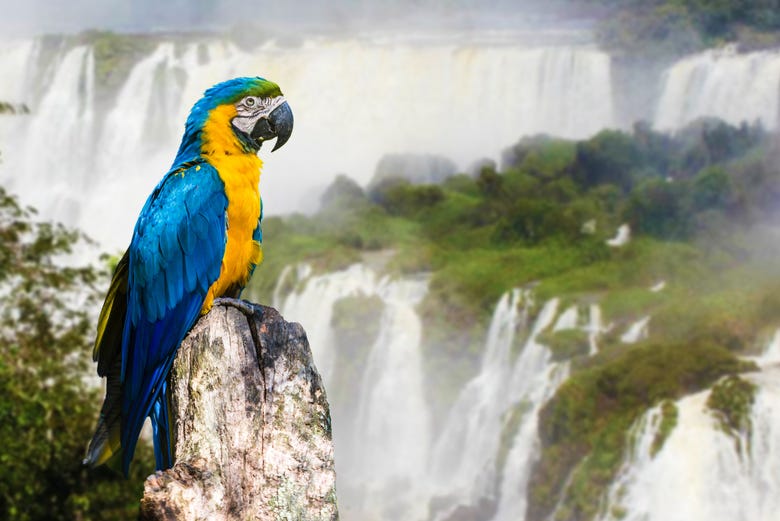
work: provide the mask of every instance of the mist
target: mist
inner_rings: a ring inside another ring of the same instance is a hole
[[[312,0],[290,3],[274,1],[214,0],[172,0],[168,2],[145,0],[134,2],[87,0],[76,0],[65,3],[52,0],[34,0],[22,3],[3,0],[0,4],[0,31],[7,35],[24,36],[52,33],[73,33],[89,29],[110,30],[120,32],[165,32],[220,31],[238,25],[251,24],[265,29],[290,30],[297,36],[304,36],[306,32],[344,30],[360,31],[381,28],[442,28],[509,27],[561,18],[565,12],[575,12],[562,0],[547,2],[537,0],[484,2],[473,0],[448,1],[436,0],[371,1],[363,0],[339,0],[331,2],[319,2]]]
[[[117,255],[127,247],[139,209],[172,162],[190,109],[208,87],[232,77],[261,75],[279,84],[296,118],[292,136],[280,151],[261,148],[264,258],[243,297],[275,307],[305,328],[331,403],[342,519],[402,521],[637,520],[732,521],[746,502],[755,521],[773,521],[780,506],[780,483],[754,469],[780,466],[780,390],[780,301],[777,297],[780,194],[780,21],[770,2],[702,7],[700,2],[664,2],[435,0],[303,2],[180,1],[0,1],[0,187],[39,210],[35,218],[80,229],[98,243],[78,261],[95,262],[95,249]],[[676,477],[691,475],[696,485],[674,491],[686,518],[674,518],[661,501]]]

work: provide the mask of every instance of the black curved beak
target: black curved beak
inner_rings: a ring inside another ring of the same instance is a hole
[[[266,117],[259,119],[255,125],[251,133],[251,138],[257,142],[260,148],[263,142],[271,139],[276,138],[276,142],[272,151],[276,151],[287,142],[292,132],[293,124],[293,114],[287,102],[284,102],[275,109]]]

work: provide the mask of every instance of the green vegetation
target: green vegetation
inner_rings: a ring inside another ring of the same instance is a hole
[[[100,389],[85,383],[85,376],[93,371],[89,357],[93,333],[91,310],[97,309],[101,295],[97,287],[105,287],[105,277],[92,267],[63,267],[63,257],[86,244],[79,234],[56,225],[36,222],[33,212],[21,206],[0,187],[0,343],[3,347],[0,353],[0,518],[12,520],[111,520],[137,518],[143,478],[151,472],[151,447],[139,443],[138,464],[132,469],[129,481],[105,468],[89,470],[81,466],[86,444],[95,426],[101,397]]]
[[[509,454],[521,423],[524,417],[531,412],[532,404],[527,401],[521,401],[515,405],[505,413],[503,419],[496,464],[496,468],[499,475],[503,474]]]
[[[565,516],[587,520],[622,460],[630,427],[648,407],[662,403],[663,418],[653,450],[659,450],[677,421],[672,400],[723,379],[712,392],[711,404],[733,432],[741,429],[753,395],[733,375],[752,368],[737,357],[750,352],[780,322],[780,240],[772,223],[780,204],[780,155],[776,137],[755,126],[733,126],[705,119],[670,137],[639,124],[631,132],[605,131],[580,143],[541,136],[523,140],[507,151],[501,170],[486,164],[477,176],[456,175],[437,185],[419,185],[390,175],[367,191],[346,177],[339,177],[324,195],[319,213],[265,220],[265,260],[247,293],[253,298],[267,303],[284,267],[307,261],[317,273],[337,269],[364,260],[389,277],[424,272],[430,275],[429,291],[418,309],[425,324],[423,344],[427,392],[437,414],[443,414],[482,360],[486,325],[498,298],[512,287],[533,287],[538,304],[554,296],[581,308],[597,303],[614,329],[599,340],[600,354],[589,358],[587,336],[580,330],[541,333],[556,360],[571,360],[572,375],[540,413],[541,457],[530,479],[530,511],[534,519],[546,517],[557,504]],[[92,338],[91,317],[84,310],[97,308],[105,282],[94,269],[62,267],[54,261],[82,243],[77,233],[39,222],[4,192],[0,192],[0,276],[4,351],[0,355],[0,515],[12,519],[122,519],[136,516],[141,479],[148,467],[136,466],[129,483],[103,470],[85,471],[79,464],[97,412],[99,391],[85,384]],[[337,303],[332,324],[339,339],[339,380],[354,383],[378,334],[382,303],[376,298],[353,296]],[[649,340],[629,346],[619,342],[619,331],[642,316],[651,316]],[[499,455],[502,465],[524,405],[506,415]],[[632,240],[620,248],[605,244],[621,223],[631,224]],[[293,292],[299,283],[292,276],[282,289]],[[660,280],[667,281],[663,292],[649,291]]]
[[[596,6],[603,16],[599,29],[599,42],[610,50],[619,54],[668,57],[691,52],[726,42],[737,41],[745,48],[763,48],[777,45],[780,26],[780,3],[776,0],[755,0],[738,2],[694,0],[588,0],[584,3]]]
[[[322,211],[312,217],[296,216],[270,222],[265,246],[272,263],[270,276],[261,266],[256,277],[266,293],[282,266],[307,260],[324,271],[384,252],[389,260],[380,269],[392,276],[424,271],[430,274],[429,291],[419,309],[424,322],[424,363],[429,396],[437,412],[445,411],[481,360],[486,326],[498,298],[511,287],[533,287],[538,303],[559,296],[567,306],[600,304],[606,322],[616,326],[599,340],[600,354],[589,358],[587,336],[581,331],[543,332],[540,339],[550,347],[556,360],[571,360],[572,375],[540,414],[542,454],[530,480],[530,518],[544,519],[557,504],[563,518],[589,519],[622,461],[630,427],[648,407],[662,403],[662,422],[653,450],[658,451],[676,424],[676,409],[670,400],[710,386],[720,378],[753,368],[737,357],[751,352],[780,322],[780,249],[777,230],[762,223],[772,222],[780,205],[780,155],[776,137],[755,126],[731,126],[717,120],[701,120],[672,136],[657,133],[641,123],[630,132],[604,131],[580,143],[541,136],[523,140],[506,152],[502,171],[488,165],[476,176],[456,175],[437,185],[419,185],[390,176],[367,192],[348,178],[339,178],[324,195]],[[650,339],[630,346],[618,341],[628,324],[650,315]],[[631,225],[632,241],[619,248],[605,244],[622,222]],[[667,282],[664,291],[649,291],[661,280]],[[519,412],[505,419],[510,427]]]
[[[567,329],[555,332],[545,332],[539,335],[538,341],[549,348],[552,354],[553,360],[558,361],[568,360],[574,357],[588,354],[589,350],[588,336],[586,332],[580,329]]]
[[[159,42],[156,38],[146,36],[142,38],[129,34],[119,34],[108,31],[93,31],[84,32],[75,37],[75,43],[86,43],[91,45],[94,53],[95,65],[95,83],[99,88],[98,97],[104,97],[108,93],[117,91],[122,85],[129,74],[132,66],[145,56],[151,53]]]
[[[359,398],[355,390],[362,380],[363,376],[362,369],[366,366],[368,354],[378,338],[381,318],[385,305],[378,296],[359,296],[343,297],[334,304],[331,326],[333,327],[336,356],[334,367],[333,381],[341,384],[328,389],[332,404],[337,404],[344,410],[355,410]]]
[[[586,4],[599,19],[598,31],[599,43],[619,55],[651,57],[673,57],[729,42],[737,41],[746,49],[766,48],[780,43],[778,36],[780,27],[780,4],[775,0],[758,0],[746,2],[691,0],[572,0],[572,4]]]
[[[716,415],[724,432],[737,436],[741,434],[749,433],[751,429],[750,412],[755,399],[756,385],[737,376],[729,376],[716,384],[712,389],[707,401],[707,405]]]
[[[650,405],[708,387],[721,376],[751,369],[753,365],[739,360],[724,347],[704,342],[694,342],[685,344],[645,344],[615,353],[602,353],[590,360],[587,367],[567,380],[540,413],[540,432],[543,442],[542,456],[534,471],[530,487],[530,518],[543,519],[557,506],[562,519],[591,519],[596,513],[599,503],[594,499],[602,496],[618,469],[624,454],[628,429]]]
[[[661,422],[656,433],[651,449],[651,454],[654,456],[662,449],[664,444],[673,430],[676,426],[678,421],[678,409],[675,403],[670,400],[664,400],[661,404]]]
[[[253,293],[268,296],[282,267],[305,259],[324,269],[346,266],[372,251],[392,250],[394,254],[385,268],[392,273],[431,272],[430,292],[421,309],[425,320],[435,326],[431,344],[449,346],[464,353],[481,344],[484,326],[495,302],[508,288],[541,281],[536,293],[543,298],[559,295],[603,295],[607,315],[638,313],[674,302],[665,295],[679,290],[675,297],[719,291],[720,287],[706,287],[711,274],[744,265],[750,246],[740,241],[748,227],[767,218],[780,200],[780,184],[774,159],[778,154],[769,136],[760,127],[733,127],[718,121],[705,120],[695,123],[672,138],[640,124],[630,133],[606,130],[586,141],[576,143],[546,137],[526,138],[507,152],[508,163],[502,173],[485,166],[477,178],[453,176],[440,185],[416,185],[394,178],[378,184],[368,193],[350,179],[340,177],[323,197],[323,209],[313,217],[296,216],[285,219],[269,219],[265,226],[267,259],[255,278]],[[624,248],[609,248],[605,243],[620,223],[628,221],[636,238]],[[742,283],[764,284],[772,269],[753,274],[752,267],[744,269]],[[669,278],[672,290],[662,295],[645,291],[661,278]],[[729,280],[737,294],[739,276]],[[672,280],[686,284],[675,289]]]
[[[23,104],[16,105],[11,103],[0,101],[0,114],[26,114],[30,113],[28,105]]]

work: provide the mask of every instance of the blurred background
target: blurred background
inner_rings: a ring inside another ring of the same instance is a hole
[[[207,87],[231,77],[257,74],[279,83],[296,116],[291,142],[274,154],[262,149],[265,259],[243,297],[274,307],[306,329],[331,402],[341,516],[347,521],[775,520],[780,508],[780,296],[780,1],[714,2],[682,0],[425,1],[341,0],[329,3],[220,0],[153,2],[0,0],[0,504],[0,517],[11,519],[136,519],[142,479],[152,471],[151,448],[141,446],[129,482],[104,469],[88,472],[79,465],[98,412],[102,391],[90,359],[95,322],[111,268],[128,243],[141,205],[173,160],[189,109]]]

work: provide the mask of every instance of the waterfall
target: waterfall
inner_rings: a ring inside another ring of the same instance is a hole
[[[744,54],[738,54],[733,46],[723,49],[711,50],[682,59],[670,67],[664,74],[662,94],[655,113],[654,122],[657,129],[674,130],[702,116],[715,116],[733,124],[761,121],[766,128],[773,129],[778,127],[780,110],[780,50],[763,51]]]
[[[539,456],[538,413],[569,374],[569,362],[554,362],[548,349],[537,340],[543,332],[579,328],[587,334],[591,354],[598,352],[597,339],[604,330],[599,305],[589,305],[589,317],[581,323],[579,307],[573,305],[559,313],[559,299],[550,299],[532,316],[536,307],[531,291],[515,289],[503,295],[496,305],[487,334],[479,373],[464,385],[440,428],[432,432],[422,370],[422,324],[414,309],[425,295],[426,281],[417,279],[380,277],[365,265],[357,264],[341,271],[316,276],[308,266],[284,269],[273,295],[287,319],[305,322],[317,365],[322,373],[331,398],[339,478],[340,501],[345,519],[448,520],[464,509],[479,512],[480,518],[504,521],[524,519],[527,503],[526,491],[532,468]],[[378,297],[383,303],[379,332],[360,371],[359,381],[346,382],[335,379],[335,366],[351,362],[339,358],[340,342],[333,328],[333,308],[340,299],[356,295]],[[345,385],[357,400],[352,409],[345,409],[331,391]]]
[[[117,88],[95,83],[97,63],[90,45],[66,46],[42,54],[40,41],[0,42],[0,99],[30,106],[30,116],[0,116],[0,144],[4,158],[0,168],[0,183],[19,193],[25,202],[39,206],[43,217],[79,226],[109,249],[125,248],[139,208],[172,161],[188,110],[208,86],[233,76],[261,74],[281,84],[297,116],[292,143],[274,154],[260,152],[266,164],[262,185],[267,214],[316,209],[316,196],[335,173],[345,173],[364,183],[368,181],[379,159],[387,153],[433,154],[452,158],[462,171],[480,157],[499,158],[502,150],[523,136],[544,133],[578,140],[623,121],[613,106],[612,64],[609,55],[586,43],[531,43],[507,37],[416,39],[362,36],[349,38],[310,37],[294,47],[268,42],[250,51],[215,37],[192,37],[188,40],[163,42],[125,70],[110,71],[125,80]],[[661,129],[675,129],[702,115],[717,116],[733,123],[760,120],[769,128],[777,127],[780,86],[780,50],[739,54],[730,48],[705,52],[679,60],[665,72],[653,122]],[[101,103],[95,104],[95,91],[101,90]],[[299,189],[288,189],[293,178]]]
[[[470,508],[479,511],[481,518],[488,519],[491,511],[495,512],[493,519],[497,521],[524,519],[527,501],[525,492],[532,467],[538,456],[539,442],[537,432],[538,412],[568,375],[568,363],[552,363],[549,350],[537,341],[538,336],[555,324],[576,326],[576,314],[567,309],[555,322],[558,311],[559,299],[552,299],[543,306],[529,331],[523,331],[533,301],[530,293],[514,290],[502,297],[495,310],[489,330],[480,373],[465,385],[451,410],[433,450],[430,481],[434,484],[432,506],[434,519],[447,519],[459,509]],[[524,339],[516,359],[512,361],[512,349],[519,329]]]
[[[775,331],[775,332],[767,347],[762,354],[754,359],[761,367],[766,367],[775,364],[780,364],[780,329]]]
[[[28,41],[12,42],[0,45],[0,71],[4,72],[0,76],[0,100],[6,102],[19,103],[32,101],[27,98],[28,93],[24,92],[24,85],[31,82],[33,73],[32,66],[36,63],[40,48],[37,41],[29,40]]]
[[[568,376],[569,371],[568,362],[558,363],[551,362],[549,350],[537,341],[537,336],[551,325],[558,307],[558,299],[552,299],[545,304],[514,367],[507,394],[520,408],[521,419],[519,428],[513,440],[507,459],[502,480],[498,509],[493,521],[512,521],[524,519],[527,505],[526,489],[533,465],[539,456],[540,442],[538,436],[538,415],[541,408],[552,396],[557,388]]]
[[[136,163],[140,159],[151,167],[172,160],[171,152],[178,144],[176,135],[182,128],[181,122],[174,119],[181,115],[177,104],[165,102],[181,86],[165,77],[173,72],[175,59],[175,46],[171,43],[163,43],[152,54],[139,61],[133,68],[124,84],[117,94],[115,104],[106,115],[103,131],[97,146],[101,169],[112,177],[117,177],[139,167]],[[155,124],[165,124],[168,128],[154,136],[155,140],[162,140],[161,144],[146,139],[148,132],[155,128]],[[162,158],[154,158],[150,161],[149,155],[164,154]],[[134,144],[127,148],[127,143]]]
[[[364,183],[369,180],[379,159],[387,153],[437,154],[453,159],[462,170],[481,157],[499,158],[503,149],[525,135],[544,133],[579,139],[614,124],[610,56],[588,45],[542,45],[490,39],[464,44],[455,40],[410,41],[381,38],[312,38],[297,46],[281,46],[271,42],[249,51],[214,37],[186,42],[164,42],[130,67],[122,84],[112,90],[95,83],[95,59],[89,45],[63,49],[51,67],[40,67],[37,42],[0,43],[0,95],[30,105],[31,116],[1,118],[3,163],[0,167],[0,183],[12,186],[26,201],[40,206],[43,216],[79,226],[109,248],[123,248],[128,241],[137,212],[174,157],[188,110],[209,85],[239,75],[262,75],[280,83],[297,117],[292,142],[274,154],[260,151],[266,165],[261,185],[268,214],[297,210],[312,211],[317,205],[315,192],[325,186],[335,173],[344,172]],[[101,87],[101,109],[95,110],[94,90]],[[298,189],[289,189],[293,178]]]
[[[282,313],[288,320],[299,321],[306,325],[307,335],[316,355],[316,365],[326,384],[330,383],[336,358],[334,333],[332,329],[333,307],[337,301],[348,296],[377,294],[377,278],[375,273],[362,265],[356,264],[345,270],[309,278],[300,292],[293,292],[282,302],[276,303]],[[304,269],[304,274],[311,271]]]
[[[430,414],[424,393],[421,350],[422,324],[414,309],[425,294],[426,282],[411,280],[390,282],[386,280],[376,289],[386,306],[382,316],[379,336],[370,351],[359,390],[360,399],[357,411],[356,434],[353,438],[354,450],[349,461],[354,465],[350,479],[360,484],[361,511],[369,513],[378,511],[383,518],[420,519],[426,514],[424,479],[430,448]]]
[[[597,342],[599,337],[602,333],[607,332],[611,329],[611,326],[606,326],[603,324],[602,313],[600,306],[596,304],[591,304],[589,308],[589,322],[586,331],[588,334],[589,356],[592,356],[598,353],[598,346]]]
[[[427,280],[423,278],[392,279],[380,276],[364,265],[356,264],[345,270],[322,275],[313,275],[310,268],[297,269],[298,288],[282,299],[280,310],[287,319],[304,322],[317,366],[329,391],[345,385],[350,394],[358,397],[354,410],[345,410],[342,404],[332,402],[333,428],[342,515],[348,519],[423,519],[427,510],[424,484],[430,449],[430,414],[424,392],[421,349],[422,325],[415,308],[427,292]],[[334,366],[338,361],[338,342],[332,324],[334,306],[339,299],[358,295],[381,298],[383,306],[377,338],[369,350],[359,381],[343,382],[334,379]],[[291,276],[291,270],[287,270],[283,278]],[[274,294],[281,296],[278,287]]]
[[[629,436],[630,441],[621,470],[608,491],[599,519],[603,521],[683,521],[703,519],[711,521],[774,521],[780,511],[780,472],[780,436],[780,369],[776,364],[780,334],[778,330],[763,354],[755,359],[762,365],[762,371],[742,376],[756,386],[754,401],[748,413],[750,428],[744,431],[725,430],[707,403],[711,391],[707,390],[682,398],[676,402],[677,422],[659,450],[655,445],[662,423],[661,406],[652,407],[636,422]]]
[[[709,391],[694,394],[677,402],[678,423],[658,453],[654,457],[650,448],[660,423],[658,408],[651,409],[638,423],[636,440],[624,468],[609,492],[609,504],[601,519],[632,521],[687,521],[693,519],[706,519],[712,521],[773,521],[780,510],[780,498],[777,494],[780,480],[777,470],[780,463],[780,441],[777,436],[780,428],[780,385],[776,382],[780,373],[774,371],[750,378],[760,386],[751,412],[752,432],[742,445],[750,448],[744,454],[739,451],[735,439],[720,428],[706,404]]]
[[[523,518],[526,506],[525,488],[533,465],[538,457],[537,423],[539,410],[568,375],[568,362],[552,362],[549,350],[537,340],[540,334],[555,327],[580,327],[595,339],[601,330],[599,306],[591,306],[589,324],[578,325],[576,307],[559,314],[559,299],[547,301],[529,325],[535,305],[531,291],[511,290],[498,301],[489,328],[479,374],[464,385],[443,425],[433,433],[422,371],[422,325],[414,308],[426,294],[426,279],[380,277],[368,267],[358,264],[341,271],[316,276],[308,266],[285,270],[274,293],[281,300],[280,311],[289,319],[305,323],[316,363],[322,372],[331,400],[341,507],[345,519],[373,519],[406,520],[445,519],[459,508],[480,508],[488,503],[497,521]],[[378,298],[383,302],[379,331],[355,382],[335,380],[335,366],[351,362],[339,358],[340,340],[333,328],[333,308],[340,299],[358,295]],[[335,400],[333,391],[345,386],[357,403],[349,410]],[[290,292],[282,297],[282,287]]]
[[[648,328],[651,317],[649,316],[645,316],[630,325],[623,335],[620,336],[620,342],[628,344],[632,344],[647,338],[649,334]]]
[[[522,318],[526,316],[530,303],[528,294],[523,294],[517,289],[503,296],[496,307],[490,324],[480,373],[465,385],[452,407],[433,452],[431,481],[438,488],[437,493],[455,498],[451,503],[476,505],[480,499],[494,495],[493,485],[495,481],[497,448],[500,437],[503,416],[507,407],[505,389],[510,373],[510,356],[517,328]],[[525,307],[523,314],[518,310],[521,304]]]
[[[572,305],[560,314],[553,327],[553,332],[576,328],[578,323],[579,313],[576,305]]]
[[[64,53],[50,81],[52,87],[45,91],[35,105],[35,115],[18,117],[18,121],[26,127],[18,142],[11,140],[13,131],[9,124],[7,137],[13,146],[3,146],[4,157],[8,164],[4,169],[13,175],[3,178],[3,184],[13,191],[23,193],[25,201],[41,209],[44,216],[56,216],[61,220],[72,223],[78,220],[79,206],[84,201],[83,196],[91,184],[89,177],[94,164],[91,152],[95,138],[94,75],[95,64],[92,49],[86,46],[77,46]],[[36,51],[33,45],[30,52]]]

